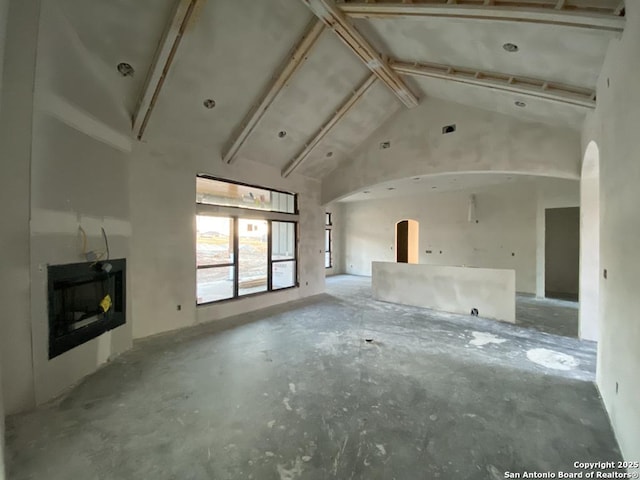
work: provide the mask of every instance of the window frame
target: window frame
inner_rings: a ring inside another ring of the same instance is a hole
[[[332,252],[333,250],[332,245],[333,241],[332,234],[332,225],[333,227],[332,219],[332,212],[325,212],[325,259],[324,257],[325,270],[333,268],[333,257]],[[329,250],[326,249],[326,237],[328,231],[328,244]],[[329,263],[327,266],[326,258],[328,252],[329,256]]]
[[[276,190],[264,187],[231,181],[202,174],[196,176],[218,181],[246,186],[292,195],[294,199],[294,209],[296,213],[290,213],[230,206],[215,205],[196,202],[196,216],[209,216],[221,218],[228,218],[233,220],[232,244],[233,252],[233,262],[226,264],[204,265],[196,265],[196,272],[201,269],[221,267],[233,268],[234,276],[233,297],[199,303],[196,290],[196,307],[200,307],[234,301],[275,292],[279,292],[300,287],[299,276],[299,228],[298,195],[294,193]],[[240,243],[239,234],[239,228],[240,220],[267,221],[267,290],[240,295],[239,290]],[[290,223],[294,225],[294,247],[293,258],[272,260],[273,244],[273,222]],[[273,263],[294,262],[294,286],[273,289]],[[195,243],[197,248],[197,233]]]

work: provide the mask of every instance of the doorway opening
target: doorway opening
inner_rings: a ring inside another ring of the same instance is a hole
[[[396,258],[396,263],[404,263],[417,264],[419,257],[419,223],[414,220],[407,219],[396,222],[396,240],[395,244]]]
[[[545,210],[545,297],[552,298],[557,298],[577,301],[579,289],[579,263],[580,233],[580,207],[569,207],[567,208],[551,208]]]

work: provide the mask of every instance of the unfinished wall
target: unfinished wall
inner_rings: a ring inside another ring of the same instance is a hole
[[[538,193],[543,187],[531,181],[520,181],[514,180],[513,184],[485,187],[470,191],[457,191],[416,195],[395,198],[345,203],[343,221],[345,233],[345,272],[352,274],[371,276],[371,261],[395,261],[394,245],[395,223],[403,218],[411,218],[419,221],[419,263],[438,265],[462,265],[479,267],[516,269],[516,291],[536,293],[536,214]],[[469,195],[476,193],[476,216],[478,223],[468,221]],[[573,190],[573,196],[578,197],[577,182],[559,181],[552,182],[567,190]]]
[[[556,297],[574,299],[578,300],[579,282],[579,273],[580,213],[577,207],[555,208],[546,209],[545,254],[545,293],[547,297]]]
[[[31,132],[33,109],[33,97],[39,1],[13,1],[9,4],[2,93],[2,109],[0,117],[0,140],[3,170],[0,180],[0,213],[2,218],[0,285],[0,301],[3,305],[2,332],[0,339],[0,349],[2,356],[2,365],[12,367],[3,369],[3,387],[5,414],[34,406],[35,402],[33,382],[32,353],[31,348],[29,254],[30,234],[29,229]]]
[[[9,308],[3,328],[2,345],[3,363],[13,365],[3,376],[6,413],[28,409],[55,396],[109,359],[131,346],[131,319],[129,310],[128,323],[50,361],[48,357],[47,265],[83,262],[77,229],[81,225],[89,236],[89,248],[104,249],[99,229],[103,226],[108,234],[112,258],[127,257],[130,233],[128,192],[129,120],[125,110],[119,107],[105,81],[109,77],[108,66],[90,62],[90,56],[54,2],[27,1],[11,2],[6,63],[6,88],[3,92],[6,109],[3,115],[1,132],[7,160],[7,185],[1,189],[10,231],[1,250],[7,254],[7,278],[1,280],[10,286],[2,291],[10,295],[5,303]]]
[[[329,202],[370,186],[391,180],[415,176],[452,172],[510,172],[578,179],[580,174],[580,134],[574,130],[521,121],[514,117],[427,97],[422,99],[419,106],[411,110],[403,109],[393,116],[353,153],[350,161],[344,162],[323,180],[322,201]],[[454,134],[442,135],[442,125],[457,124],[457,130]],[[390,141],[390,149],[380,149],[380,143]]]
[[[580,285],[579,338],[595,341],[599,339],[600,280],[600,198],[599,151],[595,142],[590,142],[586,150],[583,162],[580,186]]]
[[[131,171],[131,211],[133,227],[132,254],[132,292],[135,302],[133,307],[134,337],[138,338],[203,322],[214,320],[319,293],[324,291],[324,210],[319,201],[319,182],[292,174],[287,180],[282,178],[278,169],[265,165],[241,160],[230,166],[223,163],[208,150],[176,143],[158,144],[136,143]],[[196,307],[195,222],[196,173],[206,173],[218,177],[297,193],[300,213],[299,238],[299,274],[300,288],[287,290],[216,304]]]
[[[640,412],[638,405],[640,386],[637,373],[640,368],[640,320],[637,315],[640,310],[640,297],[637,291],[639,264],[637,246],[640,233],[640,217],[637,211],[640,200],[640,169],[638,135],[640,120],[640,90],[636,87],[640,74],[640,3],[626,2],[627,25],[621,40],[612,42],[599,78],[597,92],[598,104],[595,112],[588,116],[582,136],[583,153],[591,141],[595,141],[600,151],[600,313],[597,376],[598,385],[609,414],[623,454],[627,460],[634,461],[640,458]],[[607,270],[607,280],[603,278],[603,269]]]
[[[7,23],[8,9],[9,0],[0,0],[0,119],[2,114],[3,70]],[[5,438],[4,415],[3,387],[2,378],[2,345],[0,342],[0,480],[5,480],[4,452]],[[0,155],[4,156],[4,152],[0,150]],[[2,328],[1,323],[0,328]]]

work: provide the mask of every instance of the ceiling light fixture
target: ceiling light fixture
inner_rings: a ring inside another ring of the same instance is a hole
[[[122,62],[117,65],[117,69],[120,74],[125,77],[132,76],[133,76],[135,72],[133,67],[128,63]]]
[[[515,44],[511,43],[506,43],[503,45],[503,49],[508,52],[513,53],[517,52],[519,51],[519,47]]]
[[[390,191],[395,190],[395,187],[389,187],[386,189]]]
[[[368,191],[363,191],[364,194],[368,194],[371,192],[367,190]]]
[[[414,177],[413,180],[416,181],[420,180],[420,177]]]
[[[216,104],[215,100],[211,99],[205,99],[203,103],[204,107],[208,109],[213,109],[216,105]]]
[[[390,148],[390,141],[386,141],[379,144],[381,149],[386,149]]]
[[[279,138],[284,138],[287,134],[287,132],[283,130],[279,132],[278,135]]]
[[[328,151],[330,152],[327,152],[326,157],[331,157],[333,156],[333,152],[332,151]]]
[[[523,108],[527,106],[527,104],[525,102],[521,101],[518,101],[514,102],[516,106]]]

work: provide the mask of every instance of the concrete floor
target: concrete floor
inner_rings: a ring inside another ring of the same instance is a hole
[[[181,479],[408,479],[505,479],[504,471],[572,471],[573,461],[607,461],[621,459],[618,447],[594,384],[595,344],[479,318],[447,314],[373,301],[368,278],[342,276],[328,279],[328,294],[243,316],[240,324],[226,321],[147,339],[57,400],[33,412],[7,418],[9,478],[13,480],[42,479]]]

